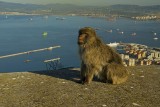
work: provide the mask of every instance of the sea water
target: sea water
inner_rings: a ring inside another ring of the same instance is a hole
[[[116,42],[135,43],[143,44],[152,47],[160,47],[160,21],[137,21],[129,19],[121,18],[114,21],[108,21],[104,18],[83,17],[81,16],[46,16],[48,17],[42,16],[16,16],[12,15],[6,16],[2,15],[0,18],[0,56],[2,56],[22,52],[60,45],[61,48],[54,49],[51,51],[45,51],[28,54],[21,55],[13,57],[4,58],[0,59],[0,72],[9,72],[32,71],[37,71],[46,70],[47,68],[43,60],[47,60],[55,58],[60,58],[61,67],[80,67],[80,62],[78,54],[78,47],[77,42],[78,30],[83,27],[88,26],[98,29],[96,31],[98,36],[107,44],[108,43]],[[30,60],[30,62],[26,63],[25,60]],[[47,35],[43,35],[44,32],[47,32]],[[159,40],[154,40],[155,36]],[[57,17],[61,19],[63,20],[57,20]],[[136,36],[131,34],[136,33]]]

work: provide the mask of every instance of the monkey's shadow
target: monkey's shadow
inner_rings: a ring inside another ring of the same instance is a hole
[[[75,83],[80,83],[80,70],[77,68],[63,68],[65,69],[53,70],[47,71],[49,70],[43,71],[31,71],[31,73],[40,74],[41,75],[45,75],[53,77],[67,80],[77,82]]]

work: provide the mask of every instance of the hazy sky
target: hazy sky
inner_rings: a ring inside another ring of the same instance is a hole
[[[65,3],[63,4],[67,3],[70,4],[85,5],[105,5],[120,4],[130,4],[145,5],[160,5],[160,0],[0,0],[0,1],[13,2],[20,3],[24,3],[39,4],[43,4],[58,3]]]

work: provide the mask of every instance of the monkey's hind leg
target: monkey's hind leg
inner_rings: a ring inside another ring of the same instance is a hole
[[[129,74],[126,68],[127,67],[122,66],[124,65],[113,63],[112,63],[108,65],[107,74],[107,80],[111,82],[113,84],[120,84],[126,82],[126,81],[128,78],[128,74]]]

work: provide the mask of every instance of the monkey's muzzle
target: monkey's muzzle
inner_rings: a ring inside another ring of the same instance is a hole
[[[84,34],[80,35],[78,37],[78,44],[81,45],[86,43],[86,35]]]

